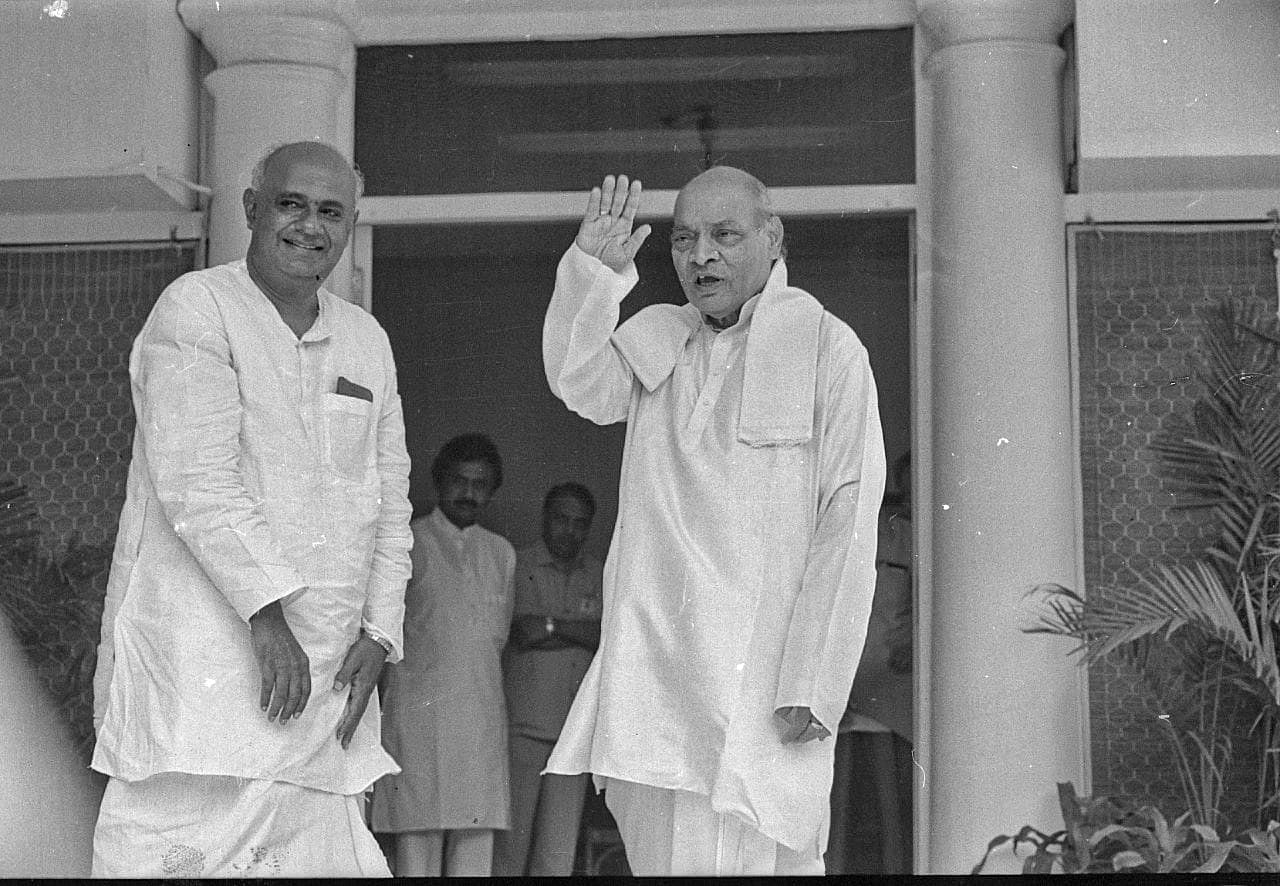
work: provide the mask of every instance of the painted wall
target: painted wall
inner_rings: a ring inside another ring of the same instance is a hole
[[[0,4],[0,120],[0,212],[69,212],[193,208],[193,194],[164,172],[193,182],[197,177],[198,82],[196,72],[198,45],[179,20],[174,3],[163,0],[8,0]]]
[[[1280,183],[1280,2],[1262,0],[1077,0],[1076,15],[1079,80],[1080,187],[1082,191],[1275,186]]]

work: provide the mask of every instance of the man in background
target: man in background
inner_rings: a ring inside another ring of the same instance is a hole
[[[504,658],[504,679],[510,728],[512,826],[496,838],[495,876],[568,876],[572,873],[578,831],[587,785],[587,775],[541,775],[582,679],[599,643],[602,596],[602,562],[583,550],[596,511],[595,499],[585,485],[565,482],[550,489],[542,507],[542,541],[517,552],[514,618]]]
[[[95,683],[96,769],[110,776],[94,834],[94,876],[131,877],[387,876],[387,864],[363,820],[362,792],[396,765],[380,743],[376,685],[385,657],[399,658],[405,583],[409,575],[408,460],[392,353],[386,335],[371,315],[320,287],[341,256],[355,222],[360,180],[347,159],[329,145],[302,141],[272,150],[256,167],[242,201],[252,236],[246,259],[183,275],[163,292],[134,344],[129,364],[137,430],[105,603]]]
[[[438,505],[427,516],[413,520],[413,573],[405,596],[405,661],[389,669],[384,682],[383,741],[404,771],[381,780],[374,793],[372,820],[375,832],[395,834],[395,876],[488,876],[492,867],[494,831],[508,827],[509,805],[506,715],[503,697],[500,657],[510,627],[515,553],[509,541],[477,523],[504,478],[502,460],[492,441],[481,433],[456,436],[442,447],[431,467]]]

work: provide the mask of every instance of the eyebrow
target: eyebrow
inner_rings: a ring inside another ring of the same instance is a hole
[[[721,219],[723,220],[713,221],[706,226],[712,228],[721,227],[741,227],[745,224],[735,219]],[[678,222],[673,222],[673,230],[693,230],[692,226]]]
[[[276,195],[276,200],[291,199],[307,203],[312,202],[311,198],[306,194],[299,192],[288,192],[282,191]],[[319,201],[321,208],[339,207],[346,210],[347,206],[342,200],[327,199]]]

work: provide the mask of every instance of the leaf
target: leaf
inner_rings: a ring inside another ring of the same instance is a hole
[[[1127,828],[1118,824],[1110,824],[1097,830],[1088,838],[1088,844],[1092,847],[1096,847],[1104,840],[1111,838],[1115,838],[1117,834],[1123,838],[1124,845],[1131,845]]]
[[[1112,857],[1112,863],[1113,869],[1117,871],[1144,866],[1148,861],[1138,852],[1130,850],[1126,850],[1118,853]]]
[[[1206,825],[1198,824],[1191,824],[1190,829],[1207,842],[1219,842],[1219,837],[1215,829]]]
[[[999,835],[991,840],[988,844],[987,848],[982,857],[972,870],[970,874],[974,875],[980,873],[992,851],[1013,839],[1011,835]]]
[[[1023,873],[1038,874],[1051,874],[1057,857],[1056,854],[1040,850],[1028,859],[1023,868]]]
[[[1207,860],[1200,865],[1192,869],[1191,873],[1215,873],[1219,871],[1234,847],[1239,845],[1233,842],[1214,844]]]

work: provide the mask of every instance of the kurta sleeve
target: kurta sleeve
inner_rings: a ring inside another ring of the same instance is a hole
[[[827,337],[827,345],[832,348],[830,379],[823,393],[817,521],[808,551],[803,580],[787,631],[775,707],[804,706],[833,733],[842,717],[863,647],[874,594],[878,512],[883,494],[886,470],[876,391],[865,349],[847,329],[841,329],[846,335]]]
[[[199,282],[181,281],[163,293],[140,338],[135,355],[134,376],[139,389],[137,434],[141,437],[149,478],[166,518],[208,576],[242,619],[247,619],[265,605],[303,588],[305,583],[286,557],[254,500],[242,482],[240,470],[241,425],[243,405],[224,322],[209,290]]]
[[[386,661],[395,662],[403,659],[403,625],[406,587],[411,571],[410,551],[413,540],[409,525],[412,509],[408,497],[410,462],[405,443],[405,431],[393,355],[385,334],[380,330],[386,385],[377,428],[377,467],[380,485],[380,508],[375,530],[374,548],[366,599],[362,615],[362,627],[371,634],[387,639],[393,645]]]
[[[633,263],[620,275],[573,244],[558,264],[555,289],[545,317],[543,332],[544,369],[551,391],[574,412],[598,424],[604,425],[624,420],[627,415],[632,391],[633,375],[626,362],[610,340],[618,321],[620,303],[640,279]]]

